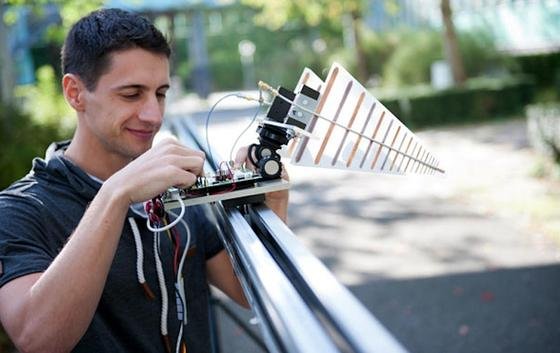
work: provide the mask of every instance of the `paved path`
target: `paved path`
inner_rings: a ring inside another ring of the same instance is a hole
[[[560,352],[560,248],[523,211],[523,205],[533,199],[560,192],[558,185],[537,180],[530,176],[536,158],[527,147],[524,122],[520,119],[471,127],[438,129],[419,132],[419,136],[444,163],[447,173],[445,177],[400,177],[331,171],[299,167],[289,168],[292,182],[289,226],[294,232],[411,352]],[[210,139],[224,143],[222,155],[229,155],[229,147],[249,120],[251,109],[224,111],[212,117]],[[232,352],[260,352],[227,320],[223,320],[224,336]],[[247,143],[254,141],[253,127],[243,140]],[[200,126],[205,114],[194,114],[193,118]]]

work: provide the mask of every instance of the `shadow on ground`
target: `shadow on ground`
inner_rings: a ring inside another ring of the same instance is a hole
[[[560,303],[558,295],[560,291],[560,264],[441,276],[418,279],[396,280],[376,280],[349,288],[410,352],[421,353],[447,352],[524,353],[530,352],[551,353],[560,351]]]
[[[560,351],[560,302],[557,297],[560,292],[560,265],[550,265],[448,275],[417,279],[396,280],[392,279],[373,280],[359,285],[348,286],[350,290],[395,337],[411,353],[471,353],[475,352],[494,353],[554,353]],[[218,317],[221,327],[221,344],[224,352],[264,352],[218,308]],[[251,314],[230,303],[233,310],[248,323]],[[254,326],[252,330],[258,333],[258,327]]]

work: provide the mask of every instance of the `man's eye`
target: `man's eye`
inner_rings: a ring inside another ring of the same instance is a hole
[[[122,96],[123,98],[131,100],[136,99],[140,97],[140,94],[138,93],[132,93],[130,94],[122,94]]]
[[[165,99],[166,97],[166,93],[157,93],[156,95],[158,99]]]

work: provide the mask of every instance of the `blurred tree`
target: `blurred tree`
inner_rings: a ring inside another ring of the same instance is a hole
[[[58,6],[62,21],[59,23],[54,23],[45,34],[47,42],[54,42],[59,45],[61,44],[66,32],[75,21],[85,14],[101,6],[105,2],[102,0],[82,0],[78,1],[74,0],[0,0],[0,63],[1,99],[0,103],[7,105],[18,103],[14,99],[15,80],[14,75],[13,63],[8,46],[9,27],[18,21],[18,9],[22,7],[26,7],[30,9],[36,17],[41,17],[46,5],[51,4]],[[3,127],[3,134],[9,134],[11,123],[9,115],[1,115],[0,123]]]
[[[17,18],[17,10],[18,6],[24,6],[30,8],[35,15],[41,17],[46,5],[54,5],[58,6],[60,13],[61,23],[53,24],[47,33],[48,40],[62,43],[66,33],[73,23],[86,14],[102,6],[106,0],[1,0],[0,1],[5,1],[7,10],[3,20],[9,25],[14,23]]]
[[[454,26],[452,16],[452,11],[449,0],[441,0],[440,7],[444,29],[444,40],[445,56],[450,66],[455,84],[461,85],[465,82],[466,78],[464,67]]]
[[[276,30],[285,26],[291,22],[302,22],[310,26],[328,25],[336,28],[340,27],[345,34],[345,44],[354,50],[356,56],[357,74],[359,79],[366,81],[369,77],[368,67],[362,38],[363,34],[363,18],[369,1],[363,0],[313,0],[309,1],[287,0],[241,0],[243,4],[251,6],[260,10],[260,14],[256,16],[255,20],[257,24],[265,26],[272,30]],[[395,0],[387,0],[386,3],[390,4],[395,3]]]
[[[7,30],[7,25],[4,20],[5,6],[2,4],[3,0],[1,0],[0,3],[0,74],[1,83],[0,88],[1,97],[0,95],[0,103],[8,104],[12,103],[13,98],[12,89],[15,81],[14,76],[13,64],[10,55],[10,51],[8,47]]]

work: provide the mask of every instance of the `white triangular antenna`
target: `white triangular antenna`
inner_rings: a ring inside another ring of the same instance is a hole
[[[298,84],[299,89],[312,77],[315,84],[314,88],[320,92],[317,106],[311,119],[305,129],[309,133],[320,138],[311,139],[303,135],[288,149],[292,164],[298,165],[395,174],[437,174],[445,172],[439,166],[440,162],[407,127],[339,64],[334,62],[324,83],[310,69],[305,69]]]

